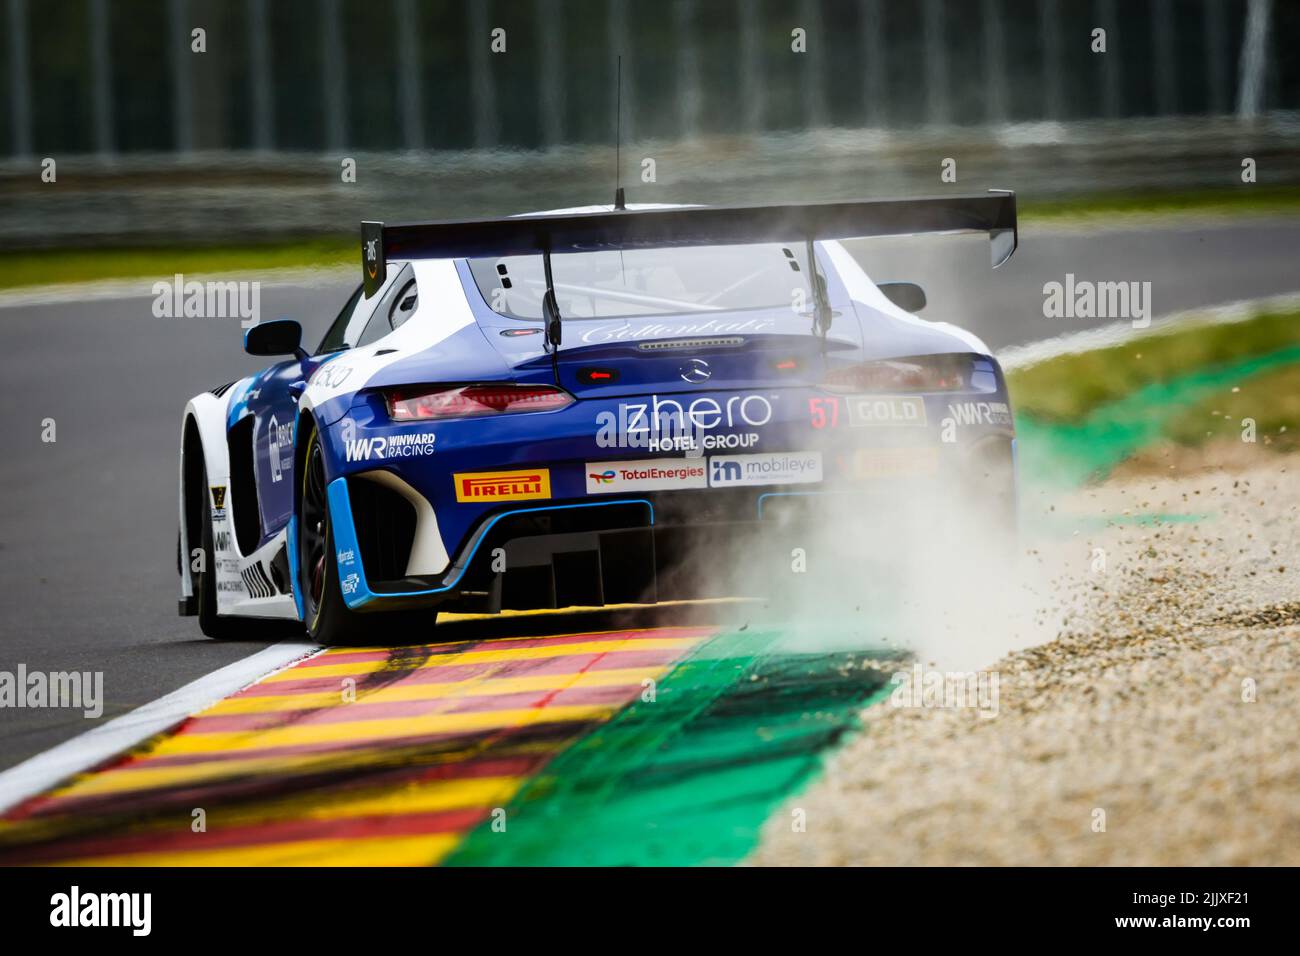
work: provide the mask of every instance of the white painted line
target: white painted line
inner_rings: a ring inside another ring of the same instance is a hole
[[[1208,325],[1223,324],[1248,320],[1265,311],[1300,311],[1300,294],[1292,294],[1236,301],[1217,306],[1199,308],[1157,317],[1147,328],[1134,328],[1131,322],[1121,322],[1059,336],[1005,349],[998,353],[998,360],[1005,370],[1022,369],[1059,356],[1119,345],[1146,337],[1170,333],[1199,324]]]
[[[4,812],[26,799],[48,790],[76,774],[90,769],[169,729],[186,718],[269,675],[321,651],[320,645],[304,640],[280,642],[204,676],[165,696],[109,721],[35,756],[0,774],[0,812]]]

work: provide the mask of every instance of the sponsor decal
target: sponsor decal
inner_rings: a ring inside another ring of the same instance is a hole
[[[950,403],[948,407],[949,415],[960,425],[977,425],[1010,426],[1013,421],[1008,403],[980,401],[978,402],[968,402]]]
[[[821,452],[803,452],[777,453],[712,457],[708,459],[709,487],[721,487],[806,483],[821,482],[823,477]]]
[[[341,550],[337,552],[337,559],[340,564],[351,564],[355,559],[355,552],[351,549]]]
[[[293,423],[280,424],[277,417],[273,415],[269,421],[267,435],[270,472],[272,482],[277,483],[282,480],[284,471],[292,469]]]
[[[217,553],[225,553],[230,551],[230,532],[227,530],[222,530],[215,533],[214,538],[214,548]]]
[[[226,511],[225,507],[226,493],[226,486],[212,486],[210,489],[212,497],[213,505],[211,512],[211,518],[214,523],[222,522],[226,520]]]
[[[604,323],[585,329],[581,337],[582,343],[591,344],[708,335],[769,332],[777,328],[776,320],[770,318],[740,320],[723,320],[711,319],[693,323],[667,324],[655,322],[632,322]]]
[[[335,388],[341,386],[348,377],[353,369],[349,366],[340,364],[336,362],[330,362],[317,370],[311,380],[311,385],[329,388]]]
[[[364,252],[367,274],[373,279],[377,277],[378,269],[378,248],[379,240],[376,238],[368,238],[364,244]]]
[[[939,448],[931,446],[883,448],[867,448],[857,449],[852,456],[850,467],[850,476],[857,479],[869,479],[925,476],[935,474],[939,466]]]
[[[924,400],[917,396],[863,395],[846,397],[850,424],[855,427],[878,426],[925,426],[927,422]]]
[[[457,502],[500,502],[526,500],[549,499],[551,495],[549,469],[464,473],[453,474]]]
[[[711,434],[715,429],[760,428],[772,420],[774,413],[772,400],[765,396],[753,393],[732,395],[722,400],[704,395],[687,402],[655,395],[644,401],[620,403],[617,414],[605,410],[597,414],[597,445],[602,448],[619,447],[641,448],[651,451],[690,451],[754,447],[758,440],[758,432],[741,432],[729,434]]]
[[[384,436],[345,440],[345,457],[348,462],[390,459],[430,455],[434,453],[435,434],[430,432]]]
[[[349,574],[340,581],[341,592],[345,595],[355,594],[358,589],[360,580],[359,574],[354,572]]]
[[[601,494],[617,492],[704,488],[708,486],[705,462],[701,460],[663,459],[653,460],[587,463],[587,494]]]

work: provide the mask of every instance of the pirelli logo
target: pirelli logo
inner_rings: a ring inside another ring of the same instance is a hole
[[[533,469],[518,471],[466,473],[457,473],[453,475],[458,502],[500,502],[541,499],[549,499],[551,495],[549,469]]]

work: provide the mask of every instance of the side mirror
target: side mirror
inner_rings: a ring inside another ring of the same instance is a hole
[[[279,319],[268,322],[261,323],[246,330],[244,337],[244,347],[247,354],[260,356],[295,355],[301,358],[305,355],[301,349],[302,327],[297,321],[286,319]]]
[[[927,301],[924,291],[919,285],[909,282],[883,282],[878,284],[879,290],[893,303],[906,311],[914,313],[922,310],[925,306]]]

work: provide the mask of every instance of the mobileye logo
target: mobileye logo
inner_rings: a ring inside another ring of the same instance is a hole
[[[764,485],[814,483],[823,481],[822,457],[819,451],[770,454],[759,454],[709,458],[709,483],[711,487],[722,487],[739,485]]]
[[[698,384],[708,381],[711,377],[711,370],[707,362],[702,359],[695,358],[690,360],[679,369],[680,378],[689,384]]]
[[[594,481],[603,484],[611,484],[617,474],[612,470],[606,470],[600,473],[593,473],[589,474],[589,478]]]
[[[711,461],[712,469],[712,483],[715,485],[732,482],[739,482],[743,478],[740,463],[733,460],[716,460]]]

